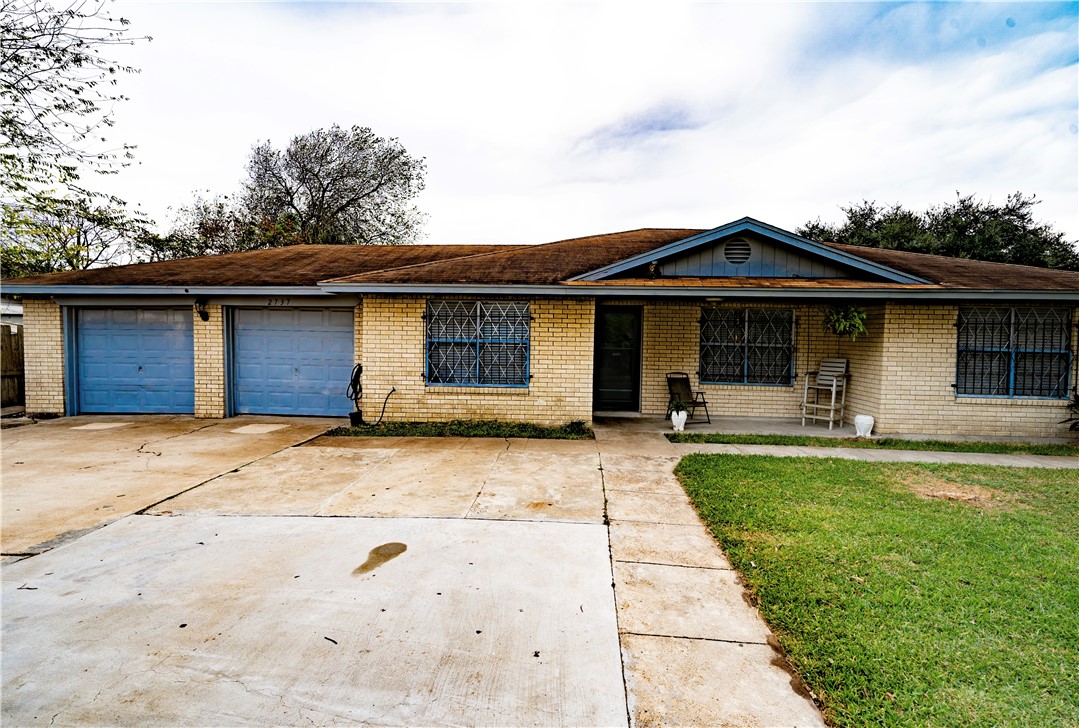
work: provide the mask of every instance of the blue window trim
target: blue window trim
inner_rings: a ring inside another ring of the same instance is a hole
[[[429,388],[440,388],[444,387],[528,390],[531,380],[531,303],[526,300],[477,300],[427,299],[425,303],[424,326],[424,374],[425,386]],[[526,309],[527,336],[523,339],[505,339],[499,338],[485,339],[478,336],[474,339],[470,338],[429,338],[427,330],[430,304],[441,301],[464,304],[474,304],[478,307],[487,304],[511,304],[524,305]],[[525,367],[523,383],[479,383],[480,352],[482,346],[491,344],[511,344],[516,345],[525,344]],[[465,382],[431,382],[430,377],[430,347],[432,343],[444,343],[471,344],[475,346],[476,364],[473,381]]]
[[[702,328],[703,321],[699,321],[698,374],[701,384],[735,386],[766,387],[793,387],[796,376],[795,367],[796,332],[797,318],[793,308],[785,309],[768,309],[760,307],[742,307],[734,310],[740,310],[743,315],[743,325],[748,327],[748,316],[750,311],[778,310],[790,311],[791,319],[791,338],[789,346],[790,359],[789,372],[789,378],[787,382],[749,382],[749,355],[743,355],[742,370],[742,380],[735,381],[707,380],[703,378],[703,368],[701,364],[700,350],[704,343],[701,337],[703,333]],[[747,354],[749,344],[747,335],[743,342],[743,352]],[[716,309],[701,309],[701,320],[704,317],[706,310],[718,310]],[[774,348],[784,348],[778,346]]]
[[[956,398],[969,399],[997,399],[1067,401],[1071,398],[1073,358],[1073,353],[1070,347],[1072,331],[1075,324],[1073,313],[1070,309],[1065,339],[1066,349],[1033,349],[1009,347],[962,347],[961,317],[956,323],[957,337],[957,349],[954,391]],[[1023,354],[1063,354],[1066,358],[1067,379],[1062,396],[1015,394],[1016,382],[1017,357]],[[991,394],[969,393],[958,391],[961,380],[960,363],[963,353],[979,354],[992,353],[1005,353],[1009,355],[1008,392]],[[1009,319],[1009,341],[1015,341],[1017,327],[1016,312],[1020,309],[1034,309],[1036,306],[1012,307],[988,306],[987,308],[1007,310]]]

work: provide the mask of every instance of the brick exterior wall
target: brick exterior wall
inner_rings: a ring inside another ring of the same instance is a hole
[[[363,302],[362,298],[354,310],[354,363],[362,363],[363,343]]]
[[[1067,427],[1057,424],[1067,416],[1066,401],[959,397],[954,394],[957,306],[888,304],[867,307],[869,333],[855,341],[839,340],[823,331],[817,305],[795,305],[795,383],[791,386],[699,385],[699,302],[635,302],[642,307],[642,413],[663,416],[668,398],[664,374],[669,371],[688,371],[695,387],[705,390],[712,415],[799,417],[804,378],[825,356],[849,358],[852,373],[847,400],[847,420],[860,413],[875,416],[877,433],[1046,437],[1067,437]],[[595,306],[594,299],[531,299],[531,381],[527,388],[427,386],[424,381],[424,297],[367,296],[355,309],[355,360],[364,364],[364,411],[369,421],[377,417],[388,389],[395,387],[386,409],[387,420],[500,419],[552,424],[591,419]],[[65,414],[63,325],[60,306],[51,300],[29,299],[24,301],[27,412]],[[225,416],[225,336],[222,306],[211,305],[207,322],[194,315],[196,416],[211,419]],[[1079,348],[1079,337],[1073,328],[1073,351]],[[1071,385],[1075,388],[1077,373],[1073,365]],[[789,308],[782,304],[751,304]]]
[[[366,296],[362,305],[362,340],[364,412],[368,422],[378,418],[385,396],[393,386],[397,391],[387,400],[386,421],[439,421],[455,419],[497,419],[555,425],[575,420],[591,421],[592,365],[594,338],[594,302],[590,299],[531,299],[530,371],[532,378],[527,388],[427,386],[424,380],[425,330],[423,316],[427,307],[425,298]]]
[[[222,305],[207,305],[208,321],[203,321],[197,312],[193,313],[195,402],[195,417],[200,418],[222,418],[226,416],[225,367],[225,338],[223,309]]]
[[[25,407],[27,413],[36,414],[65,415],[64,341],[61,308],[54,300],[23,299],[23,323],[25,374]]]
[[[956,396],[952,387],[955,381],[958,306],[903,306],[888,303],[885,314],[881,364],[882,374],[880,406],[876,414],[878,431],[892,433],[919,433],[939,435],[978,435],[1044,437],[1068,437],[1067,426],[1057,424],[1067,416],[1067,403],[1059,400],[990,398],[976,398]],[[1074,391],[1077,376],[1073,360],[1070,385]],[[1073,353],[1079,345],[1073,326],[1072,335]]]
[[[795,306],[765,303],[748,305],[720,304],[719,308],[793,308],[795,315],[795,371],[797,376],[792,386],[701,384],[699,378],[701,304],[679,302],[645,303],[643,312],[642,371],[642,414],[665,415],[669,399],[665,376],[668,371],[684,371],[689,374],[694,388],[704,391],[712,415],[735,416],[800,417],[805,372],[816,368],[821,358],[835,356],[836,340],[822,331],[820,313],[815,306]]]
[[[846,338],[839,339],[827,333],[823,334],[828,343],[827,356],[841,358],[848,359],[851,376],[848,384],[846,416],[851,422],[856,414],[868,414],[878,418],[883,392],[883,366],[885,306],[864,306],[868,316],[865,323],[869,333],[860,336],[853,342]],[[816,326],[820,329],[823,317],[818,313]]]
[[[868,333],[853,342],[832,336],[822,329],[822,314],[817,305],[795,306],[795,381],[793,387],[699,384],[699,334],[700,304],[655,302],[643,305],[642,413],[663,416],[669,399],[664,376],[669,371],[688,371],[695,389],[704,390],[712,415],[800,418],[805,374],[817,368],[822,358],[848,358],[851,374],[847,396],[846,420],[851,422],[856,414],[869,414],[875,417],[875,434],[903,434],[1068,437],[1067,427],[1057,424],[1067,416],[1067,403],[1056,400],[957,397],[952,386],[955,380],[958,306],[912,306],[892,303],[866,307]],[[791,305],[755,304],[720,304],[732,308]],[[1079,336],[1073,330],[1073,352],[1079,348]],[[1073,365],[1072,388],[1079,375]]]

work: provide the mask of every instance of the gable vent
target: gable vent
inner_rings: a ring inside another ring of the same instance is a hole
[[[723,254],[726,261],[733,265],[739,265],[744,263],[750,259],[752,251],[749,241],[741,238],[735,238],[726,242],[723,249]]]

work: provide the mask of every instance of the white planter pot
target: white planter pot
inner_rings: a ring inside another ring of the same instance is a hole
[[[857,437],[869,437],[871,434],[875,419],[869,415],[856,415],[854,421]]]
[[[680,412],[673,412],[671,415],[671,419],[674,431],[683,431],[688,415],[688,411],[684,411]]]

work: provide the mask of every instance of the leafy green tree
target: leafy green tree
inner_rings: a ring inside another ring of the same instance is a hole
[[[129,211],[123,200],[82,187],[79,174],[89,171],[110,175],[131,163],[133,146],[110,144],[106,134],[113,124],[115,106],[128,98],[118,91],[118,78],[138,70],[105,58],[108,50],[140,40],[128,36],[128,20],[108,13],[108,0],[72,0],[55,6],[46,0],[0,0],[0,194],[0,267],[4,276],[18,276],[77,269],[113,262],[129,250],[131,238],[142,235],[149,220]]]
[[[131,241],[145,234],[148,221],[140,216],[130,214],[121,204],[102,204],[85,197],[58,197],[48,193],[31,193],[21,197],[17,203],[4,202],[0,209],[0,268],[4,277],[15,277],[69,270],[79,270],[112,262],[129,252]]]
[[[297,222],[288,215],[276,220],[252,218],[246,208],[227,196],[212,196],[208,198],[196,192],[193,202],[178,209],[169,233],[164,236],[148,233],[135,241],[136,257],[143,261],[150,261],[228,253],[302,243]]]
[[[132,44],[140,39],[127,37],[129,21],[106,11],[109,0],[73,0],[55,7],[46,0],[0,0],[0,161],[0,182],[6,195],[76,184],[83,169],[109,174],[130,163],[133,146],[123,144],[110,146],[105,135],[112,124],[115,105],[128,98],[117,91],[118,77],[138,70],[106,59],[101,53],[112,47]]]
[[[136,242],[137,257],[142,260],[159,260],[301,244],[407,244],[419,237],[423,216],[411,201],[424,187],[425,161],[410,156],[397,139],[377,137],[370,128],[355,126],[346,130],[336,125],[294,137],[284,150],[275,149],[268,141],[254,146],[247,165],[247,178],[239,195],[231,196],[196,192],[192,202],[179,208],[167,235],[148,234]]]
[[[866,201],[841,208],[847,219],[837,225],[823,223],[819,218],[797,229],[799,235],[816,240],[998,262],[1074,270],[1079,270],[1079,252],[1076,245],[1049,224],[1036,221],[1033,212],[1039,201],[1016,191],[1002,204],[980,201],[971,196],[957,195],[956,202],[934,206],[922,213],[907,210],[900,205],[882,206],[873,201]]]
[[[411,202],[424,187],[425,160],[411,156],[397,139],[378,137],[370,128],[357,126],[346,129],[334,125],[292,138],[285,150],[277,150],[268,141],[254,146],[248,163],[243,202],[250,220],[269,221],[293,220],[298,227],[300,239],[305,243],[338,244],[400,244],[413,242],[419,234],[423,216]]]

